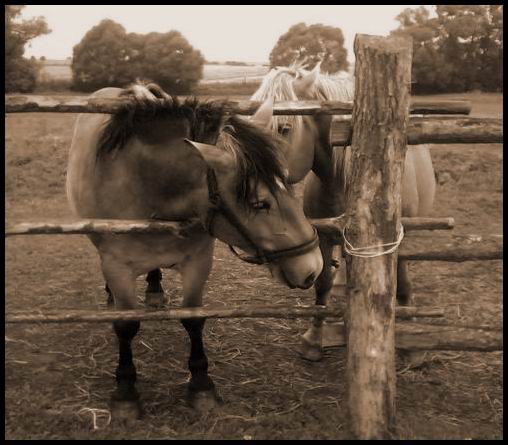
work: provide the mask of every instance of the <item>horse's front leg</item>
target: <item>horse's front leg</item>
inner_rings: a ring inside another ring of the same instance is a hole
[[[154,269],[149,272],[146,277],[147,286],[145,292],[145,305],[148,307],[161,307],[169,301],[165,297],[164,290],[162,286],[162,273],[160,269]]]
[[[183,319],[181,322],[190,337],[191,349],[188,364],[191,375],[188,387],[188,400],[191,406],[198,412],[205,413],[210,411],[217,406],[220,400],[216,392],[214,383],[208,374],[208,360],[205,351],[203,340],[203,329],[206,319],[202,318]],[[213,257],[213,242],[202,252],[180,266],[182,278],[183,294],[183,307],[198,307],[202,305],[202,298],[205,284],[211,269]]]
[[[136,369],[133,362],[131,343],[140,328],[140,321],[113,321],[113,327],[118,339],[119,353],[119,359],[116,371],[116,388],[111,397],[111,404],[112,416],[117,420],[128,422],[138,419],[141,414],[140,398],[135,386],[136,378]],[[102,255],[101,261],[102,270],[108,287],[114,299],[116,309],[132,309],[136,308],[135,276],[132,270],[125,265],[119,263],[107,255]]]
[[[333,268],[332,264],[333,246],[326,237],[320,237],[320,248],[323,259],[323,269],[321,273],[314,284],[316,297],[315,302],[316,305],[326,305],[328,296],[333,284]],[[318,316],[312,317],[312,323],[310,327],[302,337],[302,344],[301,351],[303,358],[313,361],[318,361],[322,359],[323,354],[322,341],[324,317]]]

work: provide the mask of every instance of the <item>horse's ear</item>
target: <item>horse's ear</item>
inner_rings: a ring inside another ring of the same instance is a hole
[[[316,66],[309,73],[302,77],[293,81],[293,87],[295,92],[297,96],[302,95],[310,89],[314,84],[320,72],[320,68],[321,62],[318,62]]]
[[[218,148],[214,145],[207,144],[194,141],[185,138],[184,141],[190,145],[200,153],[202,157],[209,166],[217,170],[227,169],[231,169],[234,161],[232,157],[226,152]]]
[[[274,98],[270,97],[264,101],[253,116],[250,118],[251,122],[257,125],[262,128],[266,128],[270,125],[273,114]]]

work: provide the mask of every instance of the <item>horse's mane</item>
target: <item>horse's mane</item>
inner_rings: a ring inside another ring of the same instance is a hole
[[[262,181],[274,196],[280,180],[286,186],[286,176],[284,171],[281,146],[283,142],[280,138],[242,118],[226,113],[223,101],[201,101],[195,97],[188,98],[182,101],[175,97],[162,92],[159,101],[147,104],[139,101],[129,101],[109,120],[103,129],[98,143],[97,158],[114,150],[121,150],[132,137],[141,136],[151,124],[182,119],[187,121],[190,130],[189,139],[198,142],[210,143],[209,141],[216,141],[217,147],[229,152],[235,159],[237,166],[237,179],[236,190],[237,198],[240,203],[246,203],[253,198],[258,182]],[[127,96],[133,93],[133,87],[124,90],[121,95]],[[158,86],[152,84],[151,88],[155,87],[162,91]]]
[[[279,67],[271,69],[264,77],[260,86],[256,92],[252,95],[251,100],[264,102],[267,98],[272,98],[276,101],[298,101],[299,99],[296,94],[293,87],[293,82],[298,76],[298,69],[293,66],[287,67]],[[270,128],[273,133],[277,133],[279,128],[287,124],[291,125],[295,131],[303,125],[303,119],[301,115],[290,116],[284,115],[272,116]]]
[[[277,67],[270,70],[264,78],[258,90],[252,96],[250,100],[263,101],[268,98],[272,98],[277,101],[297,101],[302,98],[298,98],[294,90],[293,81],[310,73],[303,67],[302,63],[295,62],[288,67]],[[332,75],[320,72],[317,77],[313,87],[307,93],[309,97],[315,100],[329,100],[352,101],[354,98],[354,81],[347,75],[342,74]],[[274,116],[272,119],[271,130],[276,133],[278,129],[285,124],[290,124],[294,130],[304,124],[302,115],[295,115],[293,116]]]
[[[251,100],[263,101],[270,97],[277,101],[299,101],[293,86],[293,81],[306,75],[310,72],[303,67],[303,62],[295,62],[288,67],[277,67],[270,70],[263,80],[259,88],[252,96]],[[319,72],[313,86],[306,93],[313,100],[327,100],[354,101],[354,79],[348,74],[344,72],[332,75],[325,73]],[[297,130],[303,126],[303,116],[299,115],[287,116],[272,116],[271,129],[275,134],[279,128],[287,124],[291,125],[294,134],[298,134]],[[344,150],[334,149],[332,160],[339,170],[341,176],[345,181],[349,163],[350,149]]]

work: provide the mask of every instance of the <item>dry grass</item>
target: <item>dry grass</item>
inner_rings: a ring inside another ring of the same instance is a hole
[[[321,363],[306,362],[298,356],[299,337],[308,327],[306,320],[209,320],[204,330],[211,374],[225,402],[215,414],[201,418],[184,403],[189,341],[179,322],[144,323],[133,345],[139,376],[139,390],[144,400],[145,418],[127,430],[109,419],[108,400],[113,387],[116,362],[116,342],[110,325],[83,324],[6,326],[5,376],[6,439],[348,439],[344,349],[329,349]],[[502,438],[502,353],[430,352],[420,366],[410,368],[400,357],[398,364],[396,439]],[[80,236],[15,237],[6,241],[6,310],[101,307],[105,299],[97,254],[86,239]],[[6,211],[8,220],[69,216],[64,189],[66,158],[74,120],[73,115],[29,114],[6,117]],[[432,153],[441,182],[433,216],[453,216],[457,223],[456,232],[482,234],[501,233],[502,184],[502,146],[452,145],[433,148]],[[449,321],[501,326],[502,263],[496,261],[456,264],[423,262],[411,266],[418,305],[445,306]],[[205,301],[216,305],[313,303],[313,291],[292,291],[272,282],[265,269],[240,263],[219,243]],[[472,95],[475,113],[500,114],[502,107],[500,95]],[[164,271],[164,286],[175,307],[181,302],[181,283],[176,272]],[[145,284],[142,277],[137,280],[140,303]]]

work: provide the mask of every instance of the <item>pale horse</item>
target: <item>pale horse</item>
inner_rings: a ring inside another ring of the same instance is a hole
[[[347,210],[345,193],[348,181],[348,173],[351,167],[350,163],[351,147],[332,147],[330,130],[332,122],[332,116],[322,114],[312,116],[278,115],[272,117],[270,124],[271,132],[281,134],[289,143],[283,147],[289,170],[289,181],[295,183],[304,180],[304,211],[308,218],[322,218],[340,216]],[[252,95],[251,100],[261,101],[272,100],[278,101],[323,100],[354,101],[354,83],[348,74],[330,75],[320,73],[320,63],[311,71],[302,68],[301,64],[294,64],[289,67],[278,67],[269,71],[256,92]],[[436,187],[435,175],[428,145],[408,146],[404,167],[402,190],[402,215],[411,217],[428,215],[433,205]],[[322,238],[320,243],[324,264],[323,270],[315,284],[316,304],[325,304],[333,283],[333,246],[328,243],[326,238]],[[311,360],[320,360],[322,355],[323,333],[323,319],[315,317],[310,328],[303,337],[302,352],[303,356]],[[397,302],[402,305],[411,305],[413,299],[407,261],[402,260],[397,263]]]

